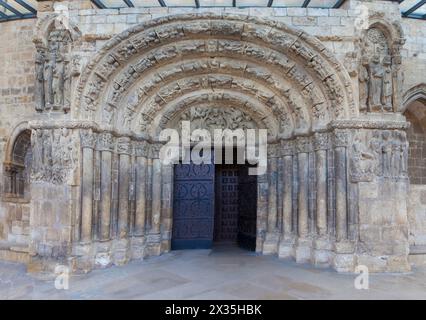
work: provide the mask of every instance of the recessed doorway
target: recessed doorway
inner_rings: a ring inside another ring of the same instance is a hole
[[[173,207],[172,250],[193,249],[209,249],[218,244],[237,245],[248,250],[255,251],[256,247],[257,207],[257,176],[249,176],[249,165],[180,164],[175,166],[174,175],[174,190]]]

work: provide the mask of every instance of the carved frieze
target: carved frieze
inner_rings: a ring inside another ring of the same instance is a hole
[[[38,182],[49,182],[55,184],[62,184],[68,181],[77,166],[78,160],[78,148],[72,130],[65,128],[60,129],[55,129],[51,130],[47,129],[41,129],[33,130],[31,139],[33,159],[32,164],[32,172],[31,176],[33,181]]]
[[[407,177],[408,143],[405,132],[396,130],[365,130],[356,133],[353,139],[351,148],[350,169],[350,177],[353,182],[359,182],[363,181],[367,182],[371,181],[377,177],[381,177],[397,179]]]

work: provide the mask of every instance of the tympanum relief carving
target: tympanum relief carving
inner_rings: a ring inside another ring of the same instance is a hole
[[[174,122],[178,121],[177,125],[180,126],[182,121],[191,121],[191,130],[200,129],[205,129],[213,133],[213,129],[228,129],[232,130],[241,129],[245,130],[258,128],[258,126],[251,116],[239,109],[229,107],[225,108],[215,107],[191,107],[191,108],[182,113]]]

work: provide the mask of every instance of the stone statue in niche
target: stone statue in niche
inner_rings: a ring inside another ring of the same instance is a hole
[[[43,53],[39,51],[36,53],[35,60],[35,64],[36,62],[35,69],[36,76],[35,93],[36,112],[41,112],[44,110],[45,106],[45,80],[44,76],[45,64],[45,57]]]
[[[69,65],[68,53],[71,40],[70,33],[66,30],[58,30],[54,29],[49,33],[47,41],[47,47],[39,45],[37,49],[36,60],[36,66],[35,70],[36,74],[35,94],[36,98],[36,109],[39,113],[45,110],[62,110],[66,112],[70,109],[71,82],[71,78],[74,71]]]
[[[389,56],[385,56],[383,60],[383,81],[382,96],[382,100],[383,110],[389,112],[393,111],[392,110],[392,99],[393,91],[392,76],[391,57]]]
[[[70,177],[71,172],[76,168],[77,164],[76,144],[71,130],[66,128],[56,129],[51,130],[47,129],[38,129],[33,131],[31,140],[33,161],[32,170],[32,177],[33,181],[49,182],[55,184],[61,184],[66,182]]]
[[[395,88],[393,83],[394,73],[393,59],[391,55],[387,39],[384,33],[379,28],[370,28],[367,33],[366,39],[363,44],[363,48],[358,77],[359,81],[360,112],[393,112],[393,97]]]
[[[360,107],[360,112],[366,112],[367,110],[368,101],[369,83],[370,78],[369,75],[369,63],[367,58],[365,57],[362,58],[360,69],[359,72],[359,85]]]
[[[52,91],[53,89],[53,103],[55,107],[58,106],[63,106],[64,104],[64,91],[65,71],[65,67],[64,60],[59,52],[56,57],[56,62],[53,68]]]
[[[380,59],[378,55],[373,56],[373,57],[369,67],[370,72],[369,91],[369,101],[370,111],[376,112],[381,111],[382,107],[381,99],[382,99],[383,78],[384,72],[383,74],[383,69],[380,63]]]

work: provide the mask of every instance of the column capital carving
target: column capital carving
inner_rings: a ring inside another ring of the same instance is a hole
[[[310,137],[298,137],[296,141],[296,151],[299,153],[308,153],[312,151],[312,142]]]
[[[295,141],[282,141],[281,144],[281,155],[284,156],[293,156],[295,152]]]
[[[349,131],[345,130],[335,130],[334,133],[333,138],[334,146],[337,147],[347,147],[349,142]]]
[[[149,147],[149,157],[153,159],[157,159],[159,158],[160,150],[163,145],[164,144],[157,143],[155,144],[150,144]]]
[[[80,133],[81,142],[82,148],[89,148],[94,149],[96,140],[95,137],[95,135],[91,129],[87,129],[85,130],[81,130]]]
[[[326,150],[330,148],[330,138],[329,133],[316,133],[314,137],[313,143],[315,152],[316,151],[321,150]]]
[[[111,151],[111,152],[115,150],[115,146],[114,139],[111,133],[103,132],[103,133],[98,134],[97,145],[98,150],[103,151]]]
[[[117,141],[117,151],[119,154],[123,154],[132,155],[133,150],[132,146],[131,139],[127,137],[119,137]]]
[[[135,155],[138,157],[148,157],[149,155],[149,147],[148,142],[144,141],[137,141],[134,143],[134,147]]]
[[[268,153],[268,158],[275,158],[280,156],[279,147],[278,149],[279,145],[277,144],[270,144],[269,146],[268,144],[267,155]]]

